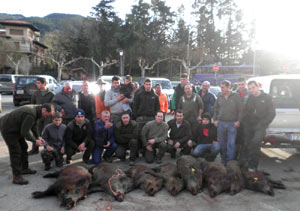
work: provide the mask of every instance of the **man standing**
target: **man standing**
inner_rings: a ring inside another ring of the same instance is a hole
[[[126,150],[129,149],[130,151],[130,165],[133,165],[135,161],[137,152],[138,152],[138,130],[137,123],[133,120],[130,119],[130,117],[129,113],[124,113],[121,115],[121,119],[122,120],[117,123],[116,122],[115,132],[115,136],[116,140],[115,140],[118,145],[116,152],[116,157],[117,157],[122,160],[126,160]]]
[[[213,110],[216,99],[216,96],[210,92],[209,93],[210,83],[209,81],[204,81],[202,84],[202,88],[198,93],[202,100],[204,105],[203,113],[207,113],[207,112],[213,115]]]
[[[76,103],[76,95],[75,91],[73,91],[71,86],[67,81],[64,85],[63,89],[60,93],[56,94],[52,100],[52,102],[54,105],[56,110],[62,113],[63,117],[63,123],[66,125],[73,120],[76,114],[76,110],[77,110],[75,105]]]
[[[171,104],[171,110],[172,110],[171,114],[174,115],[175,112],[178,107],[178,106],[180,99],[184,94],[184,89],[185,85],[189,83],[189,77],[187,73],[183,73],[180,78],[180,82],[175,89],[172,99]]]
[[[38,90],[34,92],[31,98],[31,104],[40,105],[44,104],[45,103],[50,103],[52,100],[54,96],[54,93],[50,91],[50,90],[46,88],[46,83],[47,85],[45,78],[39,77],[36,82],[36,83]],[[51,117],[49,118],[43,118],[39,120],[38,125],[38,129],[40,135],[47,124],[51,123]],[[38,154],[39,150],[39,147],[33,143],[31,151],[28,152],[28,155]]]
[[[65,146],[66,156],[67,154],[66,162],[67,164],[71,163],[72,156],[78,152],[84,152],[83,157],[83,162],[90,164],[90,156],[94,148],[95,144],[91,137],[92,135],[92,129],[89,120],[85,118],[85,113],[82,109],[78,109],[75,113],[75,117],[67,126],[65,133]]]
[[[214,124],[217,128],[218,141],[220,146],[222,163],[225,164],[229,161],[235,159],[235,142],[237,130],[240,124],[241,116],[241,104],[240,99],[238,95],[230,91],[231,84],[230,81],[224,80],[221,84],[221,88],[222,94],[218,97],[214,107]]]
[[[182,110],[178,109],[175,113],[175,119],[172,119],[168,121],[169,130],[170,130],[168,142],[168,150],[171,154],[171,158],[176,158],[176,153],[177,149],[182,148],[180,152],[181,155],[189,155],[191,152],[191,148],[192,150],[193,143],[191,139],[192,136],[191,131],[191,126],[188,121],[184,120],[184,115]]]
[[[131,103],[133,99],[129,99],[124,96],[124,94],[120,94],[120,77],[118,76],[114,76],[112,79],[112,86],[110,90],[106,92],[104,101],[105,105],[110,107],[111,116],[111,120],[116,124],[121,118],[121,114],[125,111],[123,105],[121,104],[127,104]]]
[[[259,161],[260,147],[266,131],[266,129],[275,117],[276,113],[275,108],[273,104],[272,99],[269,95],[260,90],[256,81],[249,81],[248,84],[248,88],[250,95],[246,103],[243,117],[244,131],[244,143],[241,154],[240,161],[242,167],[246,168],[250,171],[256,171],[258,167]]]
[[[85,118],[89,120],[92,128],[94,127],[94,125],[96,118],[95,106],[93,105],[95,104],[93,95],[89,93],[89,86],[87,81],[84,81],[81,88],[81,92],[79,93],[78,102],[78,108],[83,109],[85,113]]]
[[[34,174],[37,172],[28,168],[28,158],[27,149],[28,147],[25,139],[32,142],[39,146],[45,145],[45,141],[39,136],[37,127],[37,123],[40,118],[46,118],[52,115],[54,110],[52,105],[48,104],[41,105],[28,105],[20,107],[9,113],[0,118],[0,129],[5,142],[8,147],[13,176],[13,183],[23,185],[29,183],[20,175],[27,174]]]
[[[184,115],[184,119],[188,121],[191,125],[195,124],[195,122],[201,120],[201,116],[203,111],[203,103],[199,95],[193,93],[192,88],[190,84],[186,84],[184,88],[185,94],[181,97],[179,101],[178,108],[182,110]]]
[[[158,111],[155,116],[155,120],[149,122],[143,127],[141,135],[143,144],[144,149],[145,147],[145,152],[144,156],[147,163],[152,163],[156,157],[156,163],[160,164],[163,157],[167,149],[167,145],[166,142],[168,135],[168,124],[164,122],[163,121],[163,113],[160,111]],[[158,153],[156,153],[156,149],[158,149]]]
[[[117,148],[117,144],[115,143],[114,124],[114,123],[110,121],[110,112],[105,110],[103,110],[101,115],[101,119],[97,120],[95,126],[94,136],[95,142],[95,147],[93,151],[92,159],[94,164],[98,164],[102,161],[102,153],[105,148],[106,150],[103,156],[103,159],[107,161],[108,162],[112,162],[112,156],[114,152],[115,152]]]
[[[99,87],[99,93],[94,96],[95,106],[95,110],[97,119],[100,119],[101,117],[101,112],[105,110],[110,111],[110,108],[106,106],[105,107],[104,100],[106,92],[104,87],[106,83],[100,78],[98,78],[97,83]]]
[[[168,99],[166,95],[161,92],[162,86],[161,88],[161,84],[156,84],[155,87],[155,94],[158,96],[160,105],[160,110],[164,113],[164,117],[168,112]]]
[[[246,103],[250,95],[247,88],[247,83],[245,79],[246,78],[239,78],[237,84],[238,88],[237,93],[239,96],[241,100],[242,111],[243,111]],[[237,128],[236,145],[236,154],[235,156],[237,161],[239,159],[241,151],[244,141],[244,132],[243,134],[244,129],[243,122],[241,122],[239,127]]]

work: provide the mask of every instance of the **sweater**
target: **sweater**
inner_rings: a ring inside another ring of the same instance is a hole
[[[155,143],[157,143],[158,144],[167,140],[168,134],[168,124],[164,122],[158,123],[157,124],[156,120],[149,121],[151,122],[146,123],[142,130],[141,134],[143,145],[145,148],[147,145],[147,141],[150,139],[155,139]]]
[[[46,125],[42,133],[42,137],[45,141],[46,142],[44,147],[48,146],[54,147],[55,150],[59,150],[64,146],[64,142],[63,140],[65,132],[66,126],[65,124],[62,124],[59,126],[58,127],[52,123],[51,123],[47,125]]]

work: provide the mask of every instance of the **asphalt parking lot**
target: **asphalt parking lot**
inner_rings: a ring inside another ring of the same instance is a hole
[[[206,189],[195,197],[185,190],[175,197],[171,196],[166,190],[159,191],[154,197],[147,196],[142,190],[135,190],[127,194],[123,202],[117,202],[110,196],[104,193],[96,193],[92,194],[85,200],[78,202],[77,207],[72,210],[83,211],[112,210],[128,211],[137,210],[147,211],[154,210],[195,211],[201,210],[216,211],[220,210],[237,211],[245,210],[254,211],[264,210],[271,211],[292,211],[299,210],[300,200],[300,155],[295,150],[263,149],[261,155],[260,169],[265,171],[271,174],[272,178],[282,180],[287,187],[286,191],[276,189],[274,197],[254,192],[248,190],[244,190],[236,195],[232,196],[227,193],[223,193],[215,198],[210,198]],[[40,190],[44,190],[56,180],[52,179],[43,179],[42,176],[47,174],[41,161],[40,155],[29,156],[30,168],[38,171],[36,175],[23,176],[30,181],[28,185],[22,186],[12,184],[12,177],[7,148],[0,136],[0,211],[11,211],[32,210],[37,211],[66,210],[59,207],[60,201],[55,197],[51,197],[40,199],[33,199],[30,193]],[[2,104],[4,113],[14,109],[10,96],[2,96]],[[124,170],[128,168],[128,162],[122,162],[115,159],[114,164]],[[81,161],[81,154],[75,155],[75,165],[84,165]],[[176,162],[171,159],[169,153],[163,158],[163,162]],[[144,163],[140,157],[137,163]],[[57,170],[59,168],[52,168],[50,172]],[[155,163],[150,166],[156,166]]]

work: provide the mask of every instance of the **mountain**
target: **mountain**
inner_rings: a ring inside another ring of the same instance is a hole
[[[65,23],[72,24],[76,24],[76,22],[83,21],[81,20],[85,18],[83,16],[74,14],[54,13],[48,15],[44,17],[33,17],[35,16],[30,17],[26,17],[20,14],[12,14],[0,13],[0,20],[20,20],[25,21],[31,23],[37,27],[41,30],[41,34],[42,36],[47,32],[49,32],[57,29],[61,29],[63,28]]]

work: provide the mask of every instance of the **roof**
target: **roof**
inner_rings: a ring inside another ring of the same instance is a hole
[[[20,26],[27,27],[33,30],[34,31],[40,32],[40,31],[37,27],[30,23],[24,21],[14,20],[2,20],[1,22],[0,20],[0,24],[6,26]]]
[[[49,48],[45,45],[35,40],[34,39],[33,43],[38,45],[46,49],[47,49]]]

